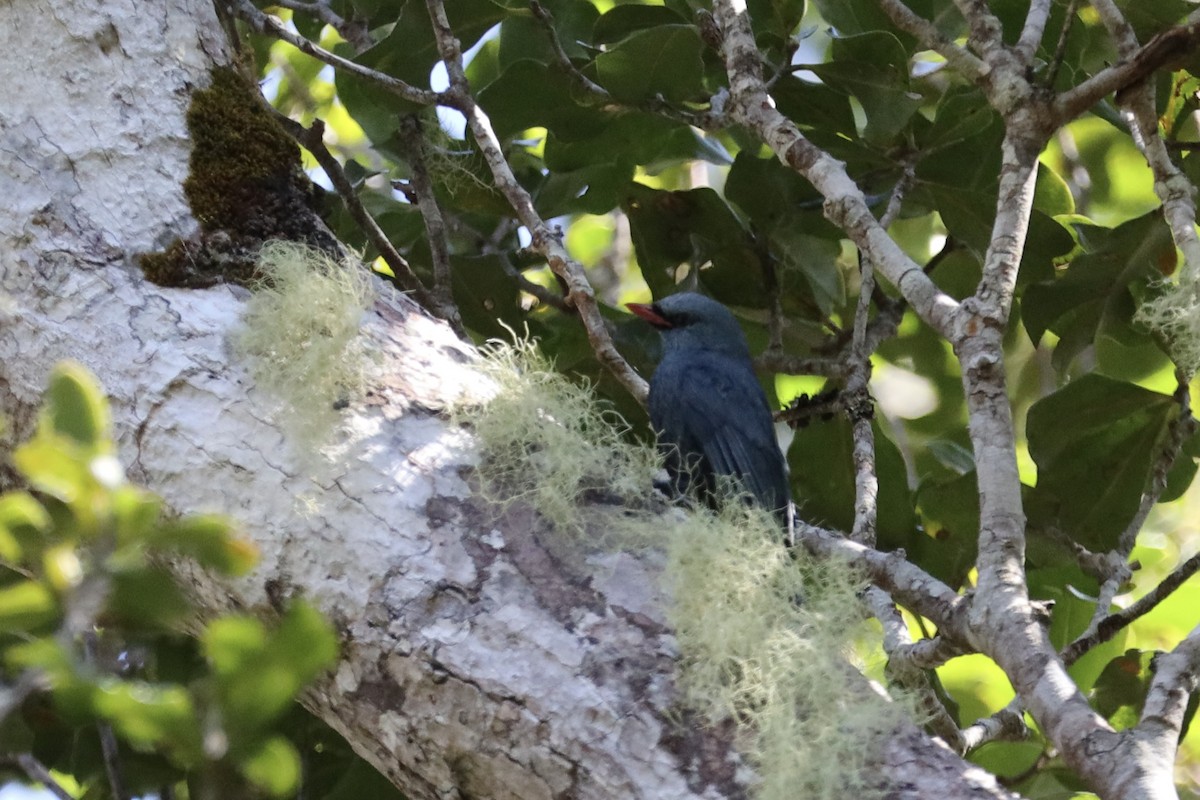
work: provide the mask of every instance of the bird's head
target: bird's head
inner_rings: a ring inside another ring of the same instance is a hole
[[[748,346],[741,328],[733,314],[717,301],[693,292],[685,292],[666,297],[652,304],[628,303],[627,308],[661,332],[666,353],[675,349],[698,348],[749,356]]]

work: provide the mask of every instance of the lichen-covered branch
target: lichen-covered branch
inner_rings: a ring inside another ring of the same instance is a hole
[[[934,24],[916,14],[901,0],[879,0],[879,5],[897,28],[915,37],[926,47],[942,55],[951,66],[965,78],[975,83],[980,82],[989,69],[981,59],[942,35]]]
[[[952,318],[958,307],[958,302],[939,289],[920,267],[899,248],[871,212],[863,193],[846,172],[844,165],[806,139],[793,122],[778,112],[766,91],[761,72],[761,60],[743,3],[738,0],[718,0],[714,4],[714,14],[721,30],[721,46],[731,93],[728,112],[735,121],[751,130],[787,165],[808,179],[825,196],[825,216],[843,229],[864,255],[899,290],[919,316],[935,329],[948,336],[952,333]]]
[[[531,196],[518,181],[503,154],[500,143],[487,116],[474,100],[464,70],[461,47],[451,27],[442,0],[426,0],[441,56],[450,77],[450,105],[464,114],[469,128],[489,167],[497,189],[504,195],[531,236],[533,247],[545,257],[551,269],[568,286],[566,301],[578,311],[593,350],[599,360],[638,401],[644,403],[648,393],[648,385],[616,350],[583,267],[567,253],[559,233],[551,229],[536,210]]]

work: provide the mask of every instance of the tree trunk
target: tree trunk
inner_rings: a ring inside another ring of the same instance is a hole
[[[328,614],[342,634],[343,660],[307,697],[307,703],[410,797],[569,798],[745,797],[752,780],[726,729],[701,727],[676,712],[674,639],[664,620],[655,566],[624,554],[595,555],[584,565],[564,566],[542,544],[546,531],[536,512],[518,507],[500,517],[473,496],[473,439],[439,414],[449,400],[481,384],[469,348],[413,304],[383,288],[363,328],[387,375],[363,402],[346,409],[336,440],[317,466],[272,421],[278,402],[257,389],[228,346],[247,292],[226,286],[203,290],[165,289],[144,281],[135,258],[195,229],[182,193],[189,150],[184,117],[192,90],[207,85],[209,68],[229,58],[222,26],[205,0],[41,4],[19,0],[0,5],[0,44],[14,70],[0,103],[0,290],[0,396],[10,444],[29,435],[48,372],[59,359],[77,359],[97,374],[111,397],[123,464],[177,511],[217,511],[231,516],[262,553],[255,573],[230,585],[187,573],[206,608],[270,610],[289,596],[303,594]],[[893,797],[1004,797],[992,778],[911,727],[890,738],[878,764]]]

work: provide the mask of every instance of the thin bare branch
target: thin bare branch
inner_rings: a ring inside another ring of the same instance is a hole
[[[1018,701],[1015,700],[1006,707],[988,717],[980,719],[962,731],[962,748],[960,752],[965,754],[974,750],[986,743],[996,741],[1019,741],[1028,737],[1028,731]]]
[[[1196,554],[1182,563],[1150,591],[1126,608],[1107,615],[1099,622],[1089,634],[1081,636],[1069,644],[1062,652],[1063,661],[1069,665],[1073,663],[1094,647],[1109,640],[1120,631],[1155,608],[1200,569],[1200,554]]]
[[[232,10],[256,32],[273,36],[292,45],[303,52],[346,73],[368,80],[381,88],[406,100],[422,105],[433,105],[442,101],[442,96],[436,92],[420,89],[385,73],[365,67],[328,51],[305,38],[289,30],[278,19],[259,10],[248,0],[231,0]]]
[[[873,583],[906,607],[937,625],[941,636],[969,647],[972,641],[966,613],[968,601],[948,586],[910,562],[899,552],[881,552],[851,540],[841,533],[812,525],[802,520],[796,520],[796,541],[812,554],[822,558],[835,558],[860,568]]]
[[[1200,44],[1200,21],[1162,30],[1143,47],[1137,48],[1135,39],[1132,48],[1128,47],[1129,38],[1124,34],[1112,33],[1122,55],[1122,61],[1100,71],[1090,78],[1056,97],[1051,105],[1056,124],[1065,124],[1086,111],[1109,94],[1120,93],[1119,102],[1123,100],[1124,92],[1143,83],[1155,72],[1191,52]],[[1091,4],[1098,10],[1110,8],[1111,4],[1097,0]],[[1107,22],[1116,20],[1111,14],[1101,13],[1101,19]]]
[[[445,312],[412,270],[408,262],[394,247],[372,216],[363,205],[340,163],[325,146],[323,141],[324,123],[319,119],[315,120],[312,126],[306,127],[275,111],[276,118],[284,129],[299,143],[311,152],[328,177],[335,190],[345,203],[347,210],[393,272],[400,287],[424,307],[440,316]]]
[[[795,125],[777,110],[765,90],[761,72],[761,59],[743,6],[731,0],[716,0],[714,10],[721,32],[721,45],[730,87],[729,114],[767,144],[780,160],[807,178],[826,199],[824,209],[826,217],[843,229],[858,247],[907,299],[918,314],[936,330],[948,336],[952,334],[952,321],[959,304],[935,285],[915,262],[904,253],[874,217],[862,191],[846,173],[844,165],[806,139]]]
[[[932,731],[943,739],[951,748],[961,752],[961,735],[958,726],[936,694],[925,671],[914,667],[911,662],[894,660],[891,655],[912,644],[908,629],[900,613],[887,593],[876,587],[870,587],[866,593],[866,602],[882,626],[884,651],[888,654],[887,676],[890,680],[915,695],[920,709]]]
[[[29,753],[14,753],[0,756],[0,762],[15,766],[21,770],[31,782],[39,784],[47,791],[60,800],[74,800],[74,796],[56,781],[50,771],[39,760]]]
[[[1068,40],[1076,18],[1079,0],[1069,0],[1053,57],[1050,62],[1044,81],[1046,87],[1053,88],[1065,59]]]
[[[988,71],[987,65],[979,58],[942,35],[932,23],[916,14],[901,0],[879,0],[880,6],[896,27],[918,39],[924,47],[933,50],[943,56],[949,64],[965,78],[974,83],[979,83]]]
[[[431,255],[434,275],[433,294],[443,317],[452,323],[460,334],[462,326],[460,314],[455,304],[452,293],[450,255],[445,223],[434,193],[434,186],[427,167],[426,145],[420,119],[415,115],[410,115],[401,120],[399,132],[411,173],[411,188],[423,220]]]
[[[1154,672],[1143,707],[1139,723],[1133,730],[1138,739],[1157,756],[1159,771],[1170,775],[1182,725],[1190,698],[1200,684],[1200,627],[1196,627],[1173,651],[1155,659]]]
[[[309,15],[334,29],[360,53],[370,48],[375,43],[366,24],[358,20],[348,20],[335,13],[328,0],[314,0],[307,2],[300,0],[272,0],[273,4],[278,6]]]
[[[519,182],[503,154],[502,148],[487,116],[474,100],[465,74],[460,43],[454,35],[441,0],[426,1],[440,55],[450,78],[450,105],[464,114],[473,137],[490,169],[497,189],[503,194],[531,236],[531,245],[545,257],[550,268],[565,283],[567,290],[566,302],[577,310],[592,348],[597,357],[640,403],[644,403],[648,395],[648,384],[625,360],[615,348],[591,286],[581,265],[568,254],[557,231],[551,229],[535,209],[532,198]]]

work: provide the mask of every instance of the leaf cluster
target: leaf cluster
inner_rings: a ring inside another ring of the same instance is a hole
[[[29,488],[0,495],[0,663],[6,695],[0,710],[0,750],[33,757],[88,797],[109,798],[119,785],[125,797],[186,785],[189,796],[291,797],[301,779],[301,753],[279,724],[290,715],[294,697],[337,658],[337,641],[329,625],[314,608],[301,601],[290,606],[272,627],[248,615],[226,615],[200,624],[195,605],[167,566],[182,559],[221,576],[246,574],[258,557],[252,545],[236,536],[229,521],[215,516],[172,516],[155,495],[128,482],[115,454],[107,402],[94,378],[80,364],[63,363],[52,373],[35,435],[12,453],[12,462]],[[199,627],[195,639],[182,634],[183,627]]]

